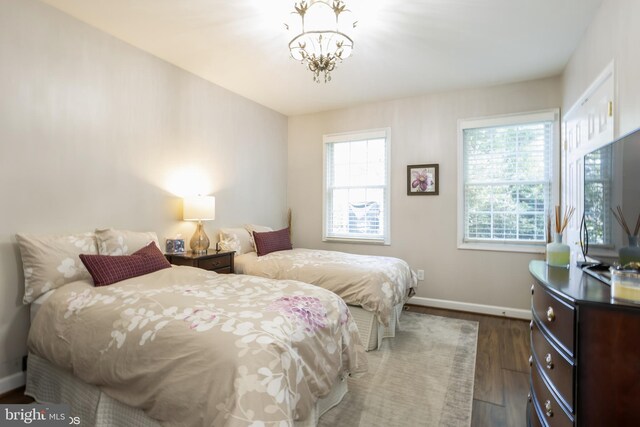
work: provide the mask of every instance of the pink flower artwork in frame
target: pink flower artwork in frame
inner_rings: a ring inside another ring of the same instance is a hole
[[[424,164],[422,165],[411,165],[407,166],[407,195],[439,195],[439,164]]]

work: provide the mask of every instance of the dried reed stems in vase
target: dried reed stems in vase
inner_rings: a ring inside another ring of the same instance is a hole
[[[561,220],[561,210],[560,206],[556,205],[555,208],[555,233],[562,234],[568,225],[575,211],[575,207],[566,207],[564,211]]]
[[[576,209],[572,207],[566,207],[562,212],[560,206],[555,206],[555,234],[553,243],[548,243],[546,246],[546,264],[552,267],[561,267],[565,268],[569,266],[571,255],[570,247],[567,245],[562,243],[562,234],[565,228],[567,227],[572,216]],[[547,231],[550,233],[550,216],[549,218]]]
[[[632,234],[630,227],[629,227],[623,214],[622,208],[618,205],[615,212],[611,207],[610,209],[614,216],[616,220],[620,225],[626,233],[627,235],[632,236],[638,236],[640,231],[640,213],[635,226],[634,232]]]

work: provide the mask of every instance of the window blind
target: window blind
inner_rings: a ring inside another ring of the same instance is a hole
[[[515,123],[462,129],[463,155],[464,227],[464,242],[498,241],[516,243],[541,243],[546,241],[546,216],[551,204],[552,166],[552,153],[554,121],[546,121]]]
[[[325,137],[325,188],[324,239],[336,239],[361,240],[388,243],[389,179],[388,173],[389,153],[387,131],[378,131]]]

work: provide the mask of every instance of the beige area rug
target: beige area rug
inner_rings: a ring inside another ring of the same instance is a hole
[[[321,427],[352,426],[470,426],[471,419],[478,326],[477,322],[442,317],[416,313],[404,312],[400,320],[400,329],[394,338],[384,340],[380,350],[367,353],[369,371],[361,377],[349,379],[349,391],[340,404],[323,415],[318,422]]]

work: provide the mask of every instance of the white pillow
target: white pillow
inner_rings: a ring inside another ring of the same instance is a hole
[[[234,235],[238,239],[239,243],[239,249],[235,255],[242,255],[242,254],[254,251],[251,242],[250,234],[246,229],[238,227],[239,228],[224,228],[220,229],[220,240],[232,239]]]
[[[79,258],[79,254],[97,254],[97,248],[96,239],[94,233],[84,233],[68,235],[39,235],[17,234],[16,237],[20,248],[25,281],[25,293],[23,299],[23,304],[29,304],[48,291],[74,281],[86,279],[91,281],[91,276]]]
[[[250,236],[250,243],[253,251],[257,251],[256,250],[255,244],[253,236],[253,232],[264,232],[275,231],[270,227],[252,224],[245,224],[245,228],[248,232]]]
[[[219,249],[225,251],[233,251],[237,253],[241,251],[240,241],[235,234],[227,235],[223,235],[221,232],[219,243]]]
[[[160,245],[157,236],[155,232],[140,232],[125,230],[119,230],[111,229],[96,230],[95,234],[98,246],[98,253],[101,255],[129,255],[146,246],[153,241],[160,250]]]

